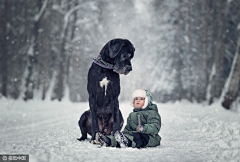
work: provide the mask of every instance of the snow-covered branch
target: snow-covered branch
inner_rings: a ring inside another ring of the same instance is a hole
[[[85,5],[81,4],[78,5],[70,9],[65,15],[63,21],[63,30],[61,31],[63,31],[61,35],[61,39],[62,38],[65,36],[64,32],[65,34],[64,30],[65,31],[68,25],[68,21],[71,14],[76,11],[80,9],[80,8],[84,8],[85,6],[85,8],[89,5],[91,7],[92,7],[92,3],[85,3]]]
[[[47,6],[48,0],[45,0],[40,11],[37,15],[34,16],[34,21],[37,21],[35,22],[39,21],[39,20],[43,14]]]

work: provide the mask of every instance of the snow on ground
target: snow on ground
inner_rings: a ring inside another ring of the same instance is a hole
[[[30,162],[52,162],[101,161],[181,161],[239,161],[240,157],[240,116],[238,113],[225,110],[216,104],[209,106],[204,106],[187,102],[176,103],[158,104],[159,111],[162,118],[162,127],[160,133],[162,139],[161,146],[153,148],[138,149],[128,148],[109,148],[93,145],[86,140],[82,142],[76,140],[80,135],[80,131],[77,123],[81,114],[88,109],[88,103],[82,103],[39,101],[35,100],[26,102],[18,100],[9,100],[1,98],[0,103],[0,154],[30,154]],[[129,103],[121,103],[120,108],[124,117],[125,121],[132,108]]]

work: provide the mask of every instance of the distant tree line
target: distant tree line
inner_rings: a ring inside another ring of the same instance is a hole
[[[217,99],[221,100],[224,107],[229,108],[235,100],[239,100],[240,90],[240,2],[236,0],[175,0],[171,1],[163,0],[152,0],[146,1],[128,0],[88,0],[0,0],[0,97],[29,100],[34,98],[56,100],[60,101],[68,97],[72,102],[87,101],[88,95],[86,90],[87,78],[87,73],[92,61],[92,57],[96,56],[107,41],[116,37],[123,37],[131,40],[136,47],[136,54],[133,60],[133,71],[128,77],[121,79],[125,86],[123,90],[122,100],[129,99],[129,94],[124,91],[141,87],[150,90],[154,95],[156,101],[163,102],[186,99],[192,101],[212,103]]]

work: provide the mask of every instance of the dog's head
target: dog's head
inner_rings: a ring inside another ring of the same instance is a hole
[[[113,39],[106,44],[100,53],[104,61],[111,63],[115,66],[114,67],[113,71],[118,73],[127,75],[132,69],[131,62],[132,57],[133,59],[135,49],[131,42],[129,40],[125,39]]]

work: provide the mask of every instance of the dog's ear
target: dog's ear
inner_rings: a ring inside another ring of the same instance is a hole
[[[109,43],[109,56],[112,58],[116,57],[124,45],[124,43],[125,45],[124,40],[118,39],[113,39],[115,40],[111,40]]]

